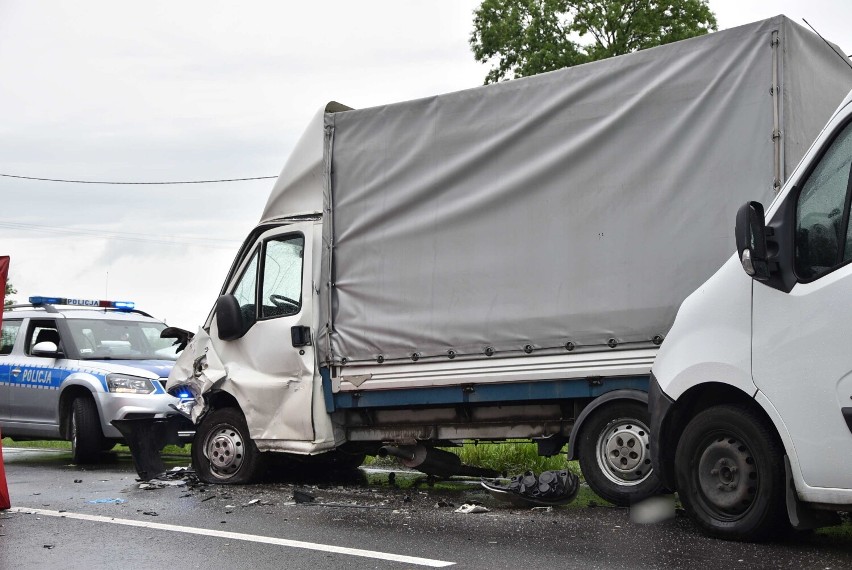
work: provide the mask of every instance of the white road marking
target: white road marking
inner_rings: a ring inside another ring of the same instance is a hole
[[[249,534],[167,524],[128,519],[122,519],[104,516],[39,509],[14,507],[8,511],[20,513],[81,520],[167,531],[275,545],[384,560],[429,567],[446,567],[456,564],[452,562],[359,549]]]

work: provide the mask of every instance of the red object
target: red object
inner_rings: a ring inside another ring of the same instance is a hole
[[[0,256],[0,307],[5,306],[5,291],[8,273],[8,270],[10,258],[7,256]],[[2,325],[2,311],[0,311],[0,325]]]
[[[2,434],[0,434],[0,510],[5,510],[11,508],[10,498],[8,490],[2,454]],[[4,306],[5,298],[5,290],[8,274],[9,260],[9,256],[0,256],[0,307]],[[2,311],[0,311],[0,328],[2,325]]]
[[[6,510],[11,508],[10,497],[6,479],[2,453],[2,443],[0,442],[0,510]],[[0,440],[2,439],[2,434],[0,434]]]

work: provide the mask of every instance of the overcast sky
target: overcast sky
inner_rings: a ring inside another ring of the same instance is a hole
[[[0,173],[47,178],[132,181],[193,180],[277,175],[310,117],[330,99],[360,108],[479,86],[489,68],[474,61],[468,45],[475,0],[416,0],[279,2],[89,1],[0,0]],[[138,307],[174,325],[194,330],[207,316],[241,240],[258,219],[274,180],[174,186],[117,186],[68,184],[0,178],[0,255],[11,255],[10,277],[21,301],[34,294],[136,301]],[[803,17],[848,53],[852,48],[852,2],[837,0],[782,1],[754,0],[710,0],[721,30],[783,13],[800,23]]]

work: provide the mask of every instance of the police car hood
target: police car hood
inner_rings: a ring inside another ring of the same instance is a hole
[[[139,375],[139,369],[155,374],[157,378],[167,378],[174,364],[174,361],[168,360],[152,359],[144,360],[122,359],[111,359],[109,360],[86,360],[85,362],[90,365],[95,365],[109,372]]]

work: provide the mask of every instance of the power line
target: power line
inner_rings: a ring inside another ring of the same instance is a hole
[[[11,222],[0,220],[0,228],[51,233],[56,234],[69,234],[84,237],[100,238],[139,243],[148,243],[164,245],[195,246],[209,248],[234,249],[238,247],[241,242],[214,238],[207,238],[188,236],[174,236],[159,234],[159,238],[148,237],[144,234],[139,234],[127,232],[103,231],[83,228],[66,228]]]
[[[39,181],[43,181],[63,183],[88,184],[117,185],[168,185],[220,183],[272,179],[278,178],[276,176],[265,176],[227,179],[202,180],[182,181],[133,182],[129,181],[105,181],[83,180],[60,179],[35,177],[5,174],[0,173],[0,177]]]

